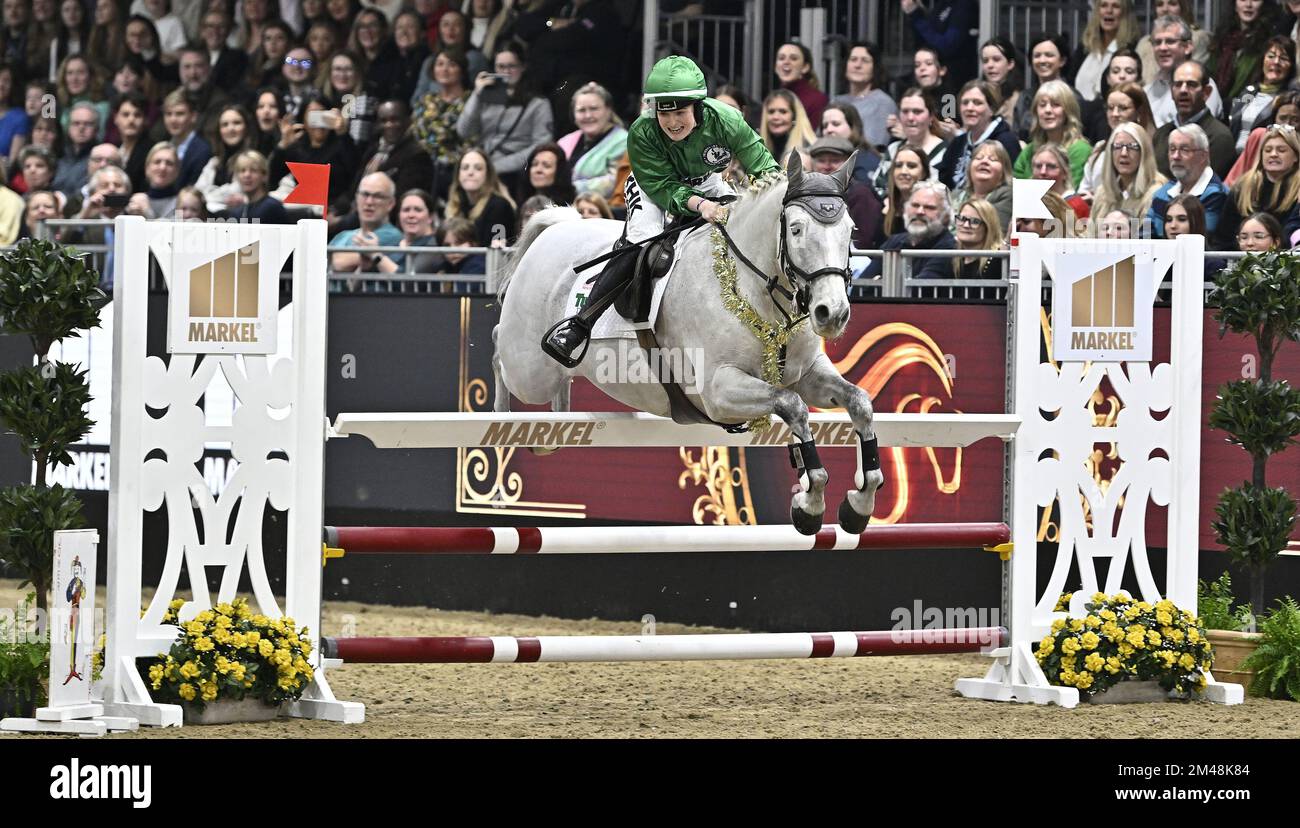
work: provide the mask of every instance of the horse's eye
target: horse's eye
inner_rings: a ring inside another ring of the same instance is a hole
[[[802,227],[795,226],[792,230],[792,234],[796,236],[800,235]]]

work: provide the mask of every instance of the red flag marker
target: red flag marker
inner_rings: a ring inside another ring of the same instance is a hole
[[[287,167],[298,183],[291,193],[284,199],[284,204],[299,204],[318,205],[322,207],[324,216],[327,212],[330,165],[293,162],[286,162]]]

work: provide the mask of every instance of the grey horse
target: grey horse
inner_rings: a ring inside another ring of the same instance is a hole
[[[804,534],[815,534],[822,526],[828,475],[818,458],[808,419],[808,407],[848,410],[859,441],[857,475],[839,509],[839,523],[847,532],[860,533],[869,520],[883,475],[879,468],[870,395],[837,373],[819,341],[841,336],[849,320],[847,259],[853,225],[843,202],[854,158],[832,175],[804,172],[795,153],[784,175],[774,174],[751,185],[730,208],[725,227],[692,232],[678,243],[678,260],[662,298],[655,330],[662,353],[685,355],[693,381],[686,395],[706,416],[720,423],[765,425],[773,412],[788,425],[795,442],[790,455],[800,477],[791,502],[792,523]],[[625,364],[646,358],[640,348],[628,348],[626,340],[593,338],[583,363],[567,370],[542,352],[540,343],[547,330],[565,315],[576,276],[574,267],[609,250],[622,231],[618,221],[584,220],[571,208],[552,208],[536,214],[525,227],[500,287],[501,315],[494,332],[495,409],[508,412],[511,395],[528,404],[552,404],[554,411],[568,411],[570,378],[583,375],[611,397],[636,409],[665,417],[671,415],[669,397],[647,366]]]

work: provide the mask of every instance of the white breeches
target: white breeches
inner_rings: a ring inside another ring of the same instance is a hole
[[[664,210],[642,194],[633,175],[629,175],[625,185],[625,198],[627,209],[625,236],[629,242],[638,242],[664,231],[667,221],[667,217]],[[716,197],[735,193],[718,173],[712,173],[698,184],[692,185],[696,191],[707,197]]]

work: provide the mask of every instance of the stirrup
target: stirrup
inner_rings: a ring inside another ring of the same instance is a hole
[[[560,320],[545,333],[541,343],[542,351],[568,369],[575,368],[582,362],[590,345],[591,331],[580,317],[574,316]],[[551,341],[559,329],[566,325],[573,326],[585,334],[581,343],[582,349],[576,357],[561,350]]]

